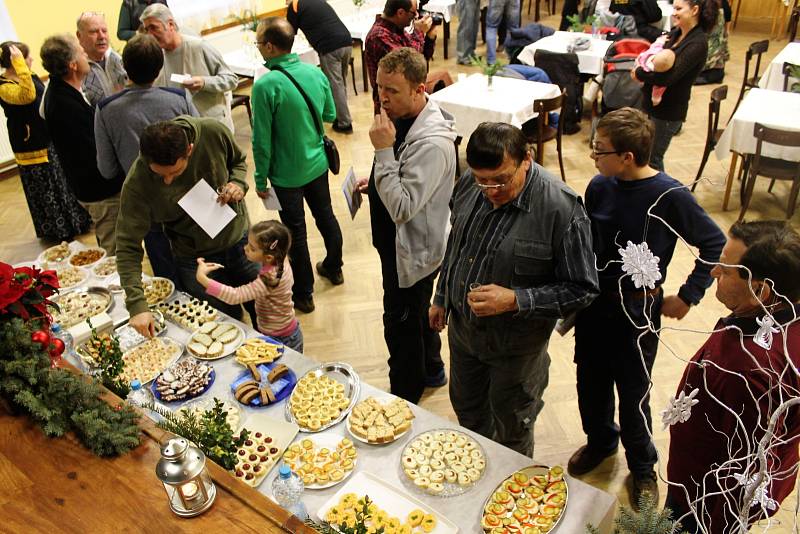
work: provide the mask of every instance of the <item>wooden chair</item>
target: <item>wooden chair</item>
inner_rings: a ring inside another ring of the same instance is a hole
[[[559,165],[562,180],[566,182],[565,174],[562,155],[562,136],[564,123],[563,116],[563,110],[566,97],[566,91],[562,88],[562,93],[558,96],[549,99],[537,100],[534,102],[533,109],[538,116],[527,124],[534,123],[532,128],[522,127],[530,144],[534,145],[536,161],[539,165],[543,165],[543,154],[544,144],[549,141],[555,139]],[[559,119],[557,127],[553,127],[548,124],[548,112],[559,112]]]
[[[735,106],[731,115],[731,119],[735,113],[746,91],[752,88],[758,88],[759,73],[762,55],[768,50],[769,44],[769,40],[762,40],[750,44],[746,53],[746,57],[745,68],[742,86]],[[752,76],[749,76],[750,72],[751,62],[754,56],[756,57],[755,68]]]
[[[252,113],[250,101],[250,96],[242,94],[233,94],[231,102],[231,110],[239,106],[245,106],[251,124],[252,126]]]
[[[782,68],[782,73],[784,77],[783,86],[783,92],[786,92],[789,88],[789,80],[791,76],[791,71],[793,67],[798,67],[798,65],[793,64],[789,62],[784,62]]]
[[[800,23],[800,6],[796,6],[792,10],[789,20],[787,30],[788,38],[789,42],[793,42],[796,40],[798,27],[798,23]]]
[[[746,177],[741,189],[741,209],[738,220],[742,220],[749,206],[757,176],[764,176],[776,180],[791,180],[792,182],[786,213],[787,219],[791,218],[794,212],[800,186],[800,162],[790,161],[762,156],[762,147],[764,143],[788,147],[800,147],[800,131],[787,131],[767,127],[757,122],[754,126],[754,135],[756,139],[756,147],[755,154],[746,156]]]
[[[728,90],[727,85],[723,85],[714,89],[711,94],[709,105],[709,111],[706,140],[703,154],[700,166],[694,182],[690,190],[694,192],[711,152],[715,147],[725,128],[718,128],[720,115],[721,102],[727,98]]]

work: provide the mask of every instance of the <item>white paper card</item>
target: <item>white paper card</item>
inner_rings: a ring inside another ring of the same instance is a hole
[[[270,187],[266,191],[266,197],[262,199],[264,207],[268,210],[275,211],[279,211],[282,209],[274,189]]]
[[[184,84],[185,82],[189,80],[192,76],[188,74],[183,74],[173,73],[170,77],[170,81],[174,83]]]
[[[357,190],[357,179],[355,175],[353,167],[351,166],[342,185],[342,190],[352,218],[353,220],[362,203],[361,193]]]
[[[236,212],[227,205],[221,205],[217,202],[218,194],[204,179],[200,179],[177,203],[213,240],[225,226],[236,217]]]

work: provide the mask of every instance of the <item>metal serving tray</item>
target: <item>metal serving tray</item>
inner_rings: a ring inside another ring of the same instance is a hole
[[[321,365],[307,372],[301,379],[306,376],[313,374],[317,376],[325,375],[345,385],[345,394],[350,400],[348,407],[340,413],[339,417],[321,426],[320,430],[313,430],[305,428],[299,424],[291,410],[291,396],[285,404],[285,416],[288,421],[298,424],[300,432],[312,433],[321,432],[337,424],[346,418],[359,399],[360,393],[360,377],[356,372],[349,364],[341,362],[330,362]],[[295,393],[296,390],[292,392],[292,397]]]
[[[63,293],[58,296],[53,298],[53,301],[57,306],[61,300],[69,296],[80,294],[89,294],[96,298],[97,297],[102,297],[107,301],[106,306],[95,313],[71,324],[61,324],[62,328],[66,329],[76,325],[83,321],[87,318],[107,312],[113,307],[114,299],[109,290],[104,287],[96,286],[74,289]]]

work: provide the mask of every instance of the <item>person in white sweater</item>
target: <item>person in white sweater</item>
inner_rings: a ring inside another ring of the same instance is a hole
[[[163,86],[183,87],[192,92],[193,102],[202,116],[215,118],[227,126],[233,132],[234,128],[229,103],[224,95],[238,86],[238,78],[228,66],[219,51],[206,42],[199,38],[181,34],[171,11],[164,4],[151,4],[144,11],[140,17],[144,31],[154,37],[164,51],[164,65],[154,85]],[[179,80],[175,75],[181,76]]]

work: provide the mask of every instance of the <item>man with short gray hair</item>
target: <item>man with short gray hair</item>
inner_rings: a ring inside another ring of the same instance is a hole
[[[215,118],[227,126],[233,132],[234,128],[229,105],[225,97],[225,92],[234,90],[238,84],[238,78],[228,66],[219,51],[201,39],[179,33],[179,28],[170,9],[162,4],[151,4],[145,9],[140,18],[145,32],[153,36],[164,51],[164,65],[154,85],[184,88],[192,92],[194,103],[201,116]],[[189,77],[180,82],[171,80],[174,75]]]
[[[77,20],[77,28],[76,35],[81,46],[88,56],[91,69],[83,83],[83,91],[88,101],[94,106],[102,99],[123,89],[127,79],[120,55],[110,47],[107,24],[103,13],[89,11],[81,14]]]
[[[124,174],[106,180],[97,168],[94,132],[94,108],[85,100],[80,86],[90,70],[87,54],[73,35],[63,34],[49,37],[43,43],[40,52],[43,65],[50,75],[50,82],[44,97],[43,112],[51,138],[58,154],[68,182],[80,204],[89,212],[95,224],[95,231],[98,243],[110,255],[114,255],[116,246],[115,229],[119,203],[119,196]]]

